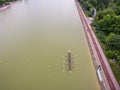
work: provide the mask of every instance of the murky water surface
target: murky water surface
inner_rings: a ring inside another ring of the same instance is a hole
[[[11,8],[4,11],[0,12],[0,90],[99,90],[98,80],[93,67],[92,61],[86,40],[82,25],[75,5],[74,0],[23,0],[25,1],[16,2]],[[68,67],[67,56],[68,50],[70,50],[72,55],[72,72],[70,75],[68,71]]]

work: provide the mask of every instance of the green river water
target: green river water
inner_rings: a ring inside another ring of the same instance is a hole
[[[85,35],[82,25],[74,0],[23,0],[25,1],[20,1],[13,4],[11,8],[0,12],[0,90],[99,90],[99,85],[90,54]],[[71,75],[68,71],[67,55],[69,49],[72,55],[72,72]]]

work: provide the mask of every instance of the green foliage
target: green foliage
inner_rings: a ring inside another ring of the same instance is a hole
[[[115,50],[119,52],[120,52],[120,35],[116,35],[112,34],[113,35],[110,35],[108,39],[106,41],[106,48],[109,50]]]
[[[101,42],[104,44],[106,43],[106,36],[104,32],[100,30],[97,30],[96,33]]]
[[[0,0],[0,3],[1,5],[5,3],[5,0]]]
[[[106,15],[104,18],[99,21],[98,20],[98,24],[100,28],[105,34],[109,35],[111,32],[116,34],[120,34],[120,16],[110,15]]]
[[[0,0],[0,5],[2,5],[6,3],[7,2],[11,2],[16,1],[18,0]]]
[[[106,52],[106,56],[111,59],[113,59],[113,56],[114,52],[110,50]]]
[[[89,2],[93,7],[97,7],[98,3],[97,0],[89,0]]]
[[[90,6],[92,6],[98,10],[102,10],[108,7],[110,2],[113,0],[77,0],[82,4],[83,4],[87,2],[90,4],[92,5]]]
[[[103,19],[105,17],[103,16],[110,15],[114,15],[114,12],[112,8],[109,8],[102,10],[97,13],[96,19],[99,20]]]
[[[117,57],[117,61],[120,66],[120,55]]]
[[[89,11],[92,7],[92,5],[87,2],[82,3],[85,5],[83,5],[85,9]]]
[[[116,35],[117,34],[111,33],[107,36],[106,41],[106,42],[112,37]]]
[[[116,1],[116,5],[119,6],[120,6],[120,0],[114,0]]]
[[[120,15],[120,7],[118,5],[115,9],[115,13],[116,15]]]

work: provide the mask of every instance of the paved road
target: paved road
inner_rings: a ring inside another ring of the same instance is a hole
[[[85,24],[83,24],[86,31],[84,32],[89,33],[90,36],[92,40],[92,42],[94,45],[94,47],[98,56],[99,61],[104,72],[107,82],[109,86],[110,90],[120,90],[120,88],[117,82],[114,77],[113,73],[111,71],[110,67],[106,65],[109,65],[107,64],[106,64],[105,60],[107,59],[105,58],[103,53],[102,55],[101,52],[103,50],[99,50],[102,48],[100,48],[97,40],[95,36],[92,32],[92,31],[87,22],[84,14],[80,6],[79,7],[79,2],[78,4],[77,0],[75,0],[78,11],[83,23]],[[110,75],[111,74],[113,75]]]

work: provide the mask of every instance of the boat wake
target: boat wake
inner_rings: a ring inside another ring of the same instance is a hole
[[[72,54],[70,50],[69,49],[64,57],[63,55],[63,65],[62,65],[64,69],[63,68],[63,72],[68,71],[69,75],[70,74],[72,73],[74,69],[78,69],[77,65],[77,61],[76,57]]]

